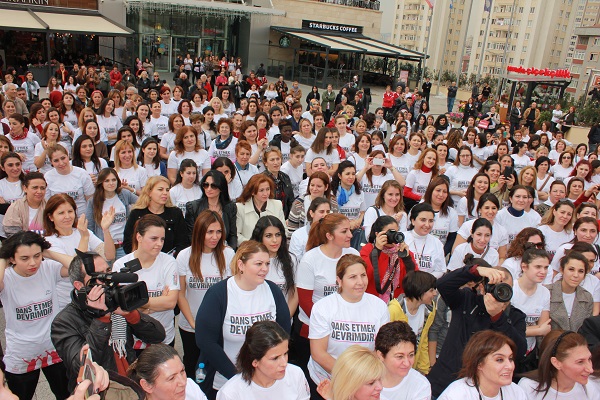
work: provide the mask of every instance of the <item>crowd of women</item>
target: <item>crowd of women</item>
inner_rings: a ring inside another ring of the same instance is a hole
[[[342,91],[323,107],[313,94],[306,110],[300,103],[279,97],[263,98],[259,90],[236,104],[228,87],[186,89],[176,86],[136,93],[135,86],[120,86],[106,93],[81,86],[63,92],[60,101],[32,102],[27,118],[17,111],[15,101],[8,99],[1,105],[7,134],[0,136],[0,235],[5,241],[0,251],[0,295],[7,321],[5,359],[7,385],[23,400],[33,397],[40,370],[46,375],[57,398],[65,398],[64,368],[49,338],[51,320],[71,301],[72,285],[65,270],[76,250],[97,252],[117,271],[134,258],[143,266],[137,273],[152,295],[145,310],[165,327],[165,346],[150,346],[130,368],[130,374],[153,399],[177,392],[184,398],[235,399],[256,398],[361,400],[379,396],[384,399],[525,398],[595,398],[597,391],[588,344],[600,343],[600,332],[575,333],[600,314],[600,298],[597,195],[600,191],[600,159],[583,144],[573,145],[545,122],[536,133],[521,125],[512,134],[491,109],[488,124],[480,125],[470,116],[462,127],[452,128],[446,115],[433,116],[422,99],[417,116],[402,107],[392,123],[385,122],[383,108],[357,114]],[[513,340],[493,330],[475,333],[465,349],[459,379],[437,394],[425,377],[442,356],[454,304],[436,293],[437,279],[460,269],[472,258],[506,270],[514,291],[510,305],[526,313],[527,353],[519,355]],[[199,388],[192,380],[200,363],[207,374]],[[178,328],[183,349],[182,359],[172,349]],[[515,370],[524,376],[516,386]],[[140,339],[135,349],[147,347]]]

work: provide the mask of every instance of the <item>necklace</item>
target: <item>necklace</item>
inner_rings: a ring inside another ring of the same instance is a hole
[[[417,248],[416,241],[417,238],[413,230],[413,237],[415,237],[415,241],[413,241],[413,246],[415,250],[414,254],[415,254],[419,264],[419,269],[424,270],[430,269],[429,268],[429,266],[427,266],[424,259],[423,258],[424,254],[424,250],[427,244],[428,236],[425,236],[424,244],[423,245],[420,253],[419,253]]]

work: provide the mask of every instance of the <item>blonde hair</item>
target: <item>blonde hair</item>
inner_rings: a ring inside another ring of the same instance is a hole
[[[114,147],[114,169],[118,172],[121,168],[121,162],[119,157],[119,153],[124,149],[129,148],[131,149],[133,154],[132,165],[134,169],[138,169],[138,165],[135,161],[135,149],[132,143],[128,142],[124,140],[119,140]]]
[[[248,240],[241,243],[231,261],[230,265],[230,269],[233,277],[234,276],[241,272],[238,267],[238,261],[242,261],[244,263],[253,255],[259,253],[264,253],[269,254],[268,250],[265,245],[259,242],[252,240]]]
[[[152,192],[156,185],[162,182],[167,184],[170,189],[171,185],[170,181],[165,177],[161,175],[157,175],[159,176],[154,176],[148,179],[145,186],[143,188],[141,194],[138,199],[136,203],[130,209],[143,209],[148,207],[150,203],[150,193]],[[169,197],[168,195],[165,207],[174,207],[171,201],[170,195]]]
[[[336,361],[332,371],[332,379],[331,383],[334,400],[351,400],[360,387],[369,382],[382,378],[385,368],[381,360],[371,350],[359,345],[352,345],[343,352]]]

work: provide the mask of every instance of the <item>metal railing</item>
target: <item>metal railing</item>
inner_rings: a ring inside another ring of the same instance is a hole
[[[360,8],[375,10],[380,10],[380,0],[313,0],[325,3],[341,5]]]

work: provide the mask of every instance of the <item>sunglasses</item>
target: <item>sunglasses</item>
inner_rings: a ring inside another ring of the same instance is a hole
[[[220,188],[214,183],[204,182],[203,181],[202,186],[205,189],[209,188],[217,190]]]
[[[529,244],[534,246],[538,249],[544,249],[545,247],[544,243],[536,243],[528,242]]]

